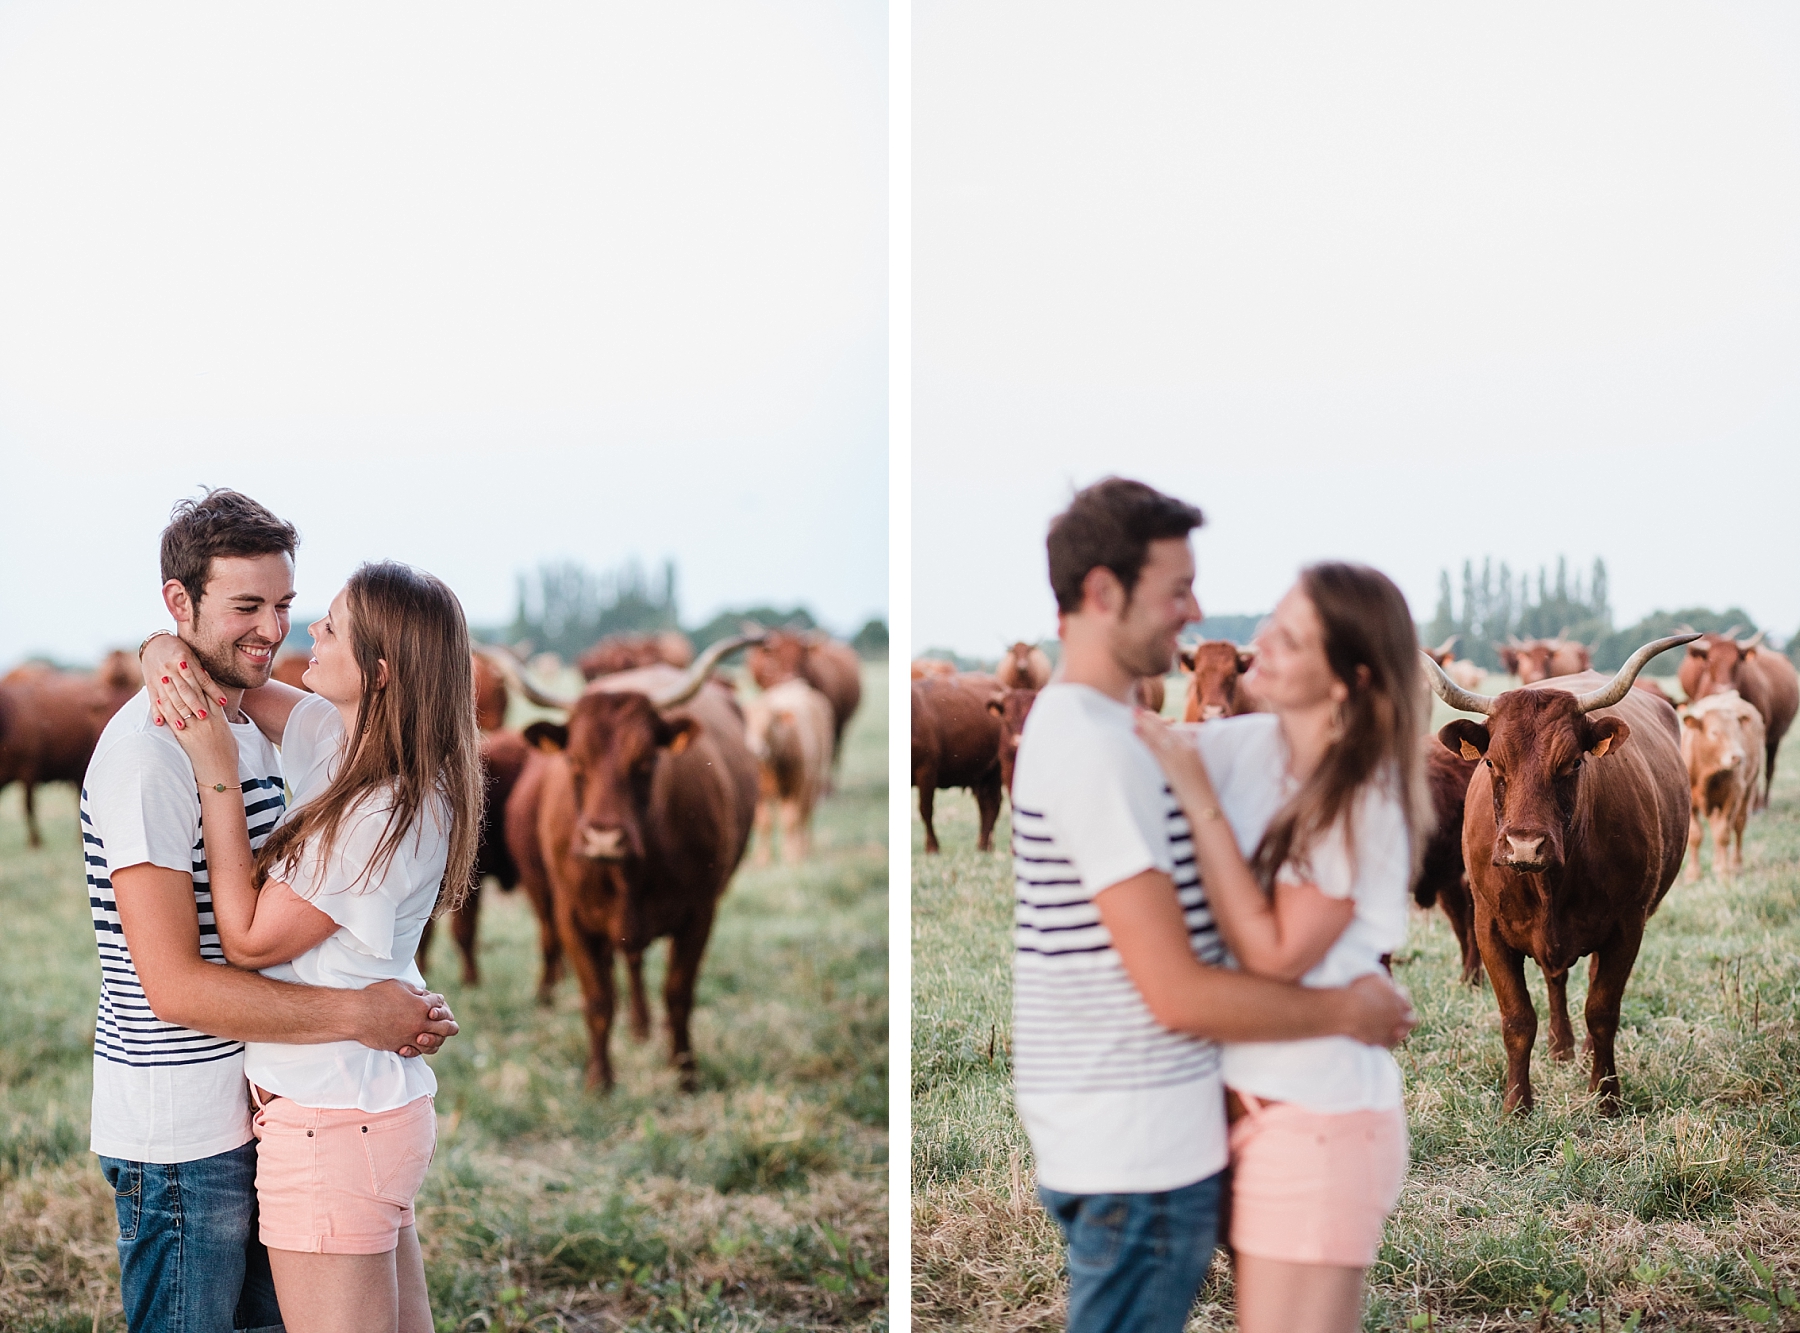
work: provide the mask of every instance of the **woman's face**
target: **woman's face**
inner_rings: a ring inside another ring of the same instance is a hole
[[[308,627],[314,641],[312,657],[301,680],[316,693],[336,705],[354,704],[362,698],[363,683],[352,645],[347,590],[340,590],[333,600],[326,616]]]
[[[1245,679],[1245,686],[1275,711],[1298,710],[1348,698],[1348,688],[1332,674],[1323,644],[1323,628],[1315,608],[1298,583],[1287,592],[1255,635],[1256,656]]]

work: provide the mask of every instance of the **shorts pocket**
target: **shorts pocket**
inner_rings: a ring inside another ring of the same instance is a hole
[[[142,1194],[142,1164],[114,1159],[103,1159],[103,1173],[113,1191],[121,1241],[130,1241],[135,1239],[139,1224]]]
[[[435,1152],[435,1118],[428,1100],[422,1113],[406,1108],[359,1126],[369,1172],[371,1191],[378,1200],[402,1207],[409,1207],[416,1197]]]

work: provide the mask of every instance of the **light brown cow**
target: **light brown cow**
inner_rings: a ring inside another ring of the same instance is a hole
[[[1042,689],[1048,683],[1052,673],[1052,664],[1047,653],[1038,646],[1019,641],[1014,643],[1006,650],[994,672],[996,679],[1006,688]]]
[[[1741,870],[1743,836],[1747,817],[1761,780],[1765,741],[1761,713],[1734,691],[1708,695],[1682,710],[1681,750],[1691,786],[1692,813],[1690,818],[1686,879],[1690,884],[1701,878],[1702,813],[1711,827],[1714,844],[1713,870],[1720,879],[1728,879]]]
[[[1756,809],[1767,805],[1779,745],[1800,710],[1800,680],[1792,663],[1783,655],[1761,647],[1764,631],[1741,643],[1729,633],[1704,635],[1691,645],[1678,670],[1679,681],[1690,701],[1733,689],[1756,708],[1764,721],[1765,740],[1763,782],[1756,796]]]
[[[1486,673],[1481,667],[1468,659],[1455,658],[1454,645],[1461,635],[1452,635],[1436,648],[1426,648],[1421,650],[1442,668],[1451,680],[1463,688],[1472,690],[1479,689],[1484,682]]]
[[[841,750],[843,734],[861,699],[861,661],[854,649],[818,631],[771,630],[746,656],[746,666],[759,687],[766,690],[786,679],[802,678],[823,694],[832,706],[834,716],[833,761]]]
[[[80,785],[100,734],[114,713],[141,687],[141,675],[128,654],[114,652],[95,673],[67,672],[33,663],[11,671],[0,685],[0,790],[10,781],[19,781],[23,788],[28,840],[33,848],[43,845],[35,808],[36,784],[62,781]]]
[[[1254,661],[1255,649],[1242,647],[1228,640],[1203,640],[1193,645],[1179,649],[1179,662],[1182,670],[1190,674],[1183,718],[1185,722],[1205,722],[1217,718],[1259,711],[1259,704],[1242,684],[1242,678]]]
[[[778,684],[745,703],[746,739],[761,768],[760,796],[756,810],[754,864],[765,865],[770,858],[778,806],[783,860],[794,864],[810,853],[812,812],[829,784],[834,717],[828,699],[802,679],[791,679]]]
[[[1559,636],[1551,639],[1514,640],[1505,645],[1496,645],[1506,672],[1517,676],[1524,686],[1546,679],[1570,675],[1591,669],[1591,651],[1587,645]]]

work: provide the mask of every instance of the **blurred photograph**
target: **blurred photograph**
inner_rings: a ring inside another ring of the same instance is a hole
[[[0,543],[0,999],[0,1326],[27,1330],[866,1328],[885,1325],[888,1252],[887,16],[823,5],[666,9],[105,11],[25,4],[0,17],[0,433],[15,502]]]
[[[1797,777],[1781,746],[1800,705],[1800,598],[1792,524],[1800,217],[1800,25],[1778,8],[1453,14],[1414,5],[1382,13],[920,4],[914,14],[911,726],[912,1317],[917,1329],[1307,1330],[1781,1326],[1795,1305],[1800,1132],[1785,1072],[1796,1052]]]

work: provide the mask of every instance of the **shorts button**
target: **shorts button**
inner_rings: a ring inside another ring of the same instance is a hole
[[[314,1131],[309,1129],[306,1133],[306,1137],[314,1137]]]
[[[361,1131],[363,1134],[367,1134],[368,1128],[366,1125],[361,1127]]]

